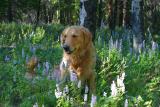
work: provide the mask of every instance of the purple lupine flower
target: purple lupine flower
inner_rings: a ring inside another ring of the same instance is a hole
[[[115,43],[115,47],[113,48],[118,49],[118,45],[119,45],[118,39],[116,39]]]
[[[152,41],[152,51],[154,51],[158,48],[158,44],[156,42]]]
[[[22,48],[22,58],[26,57],[25,56],[24,48]]]
[[[4,60],[7,62],[8,61],[10,61],[10,57],[7,55],[6,55]]]
[[[118,50],[119,48],[119,52],[122,52],[122,39],[120,39],[119,46]]]
[[[63,91],[64,91],[64,93],[68,94],[69,93],[69,89],[68,85],[66,85]]]
[[[49,61],[48,63],[47,61],[43,63],[44,68],[43,73],[46,75],[48,75],[49,71]]]
[[[96,103],[97,97],[96,96],[92,94],[90,107],[94,107]]]
[[[77,81],[77,75],[78,74],[74,73],[75,72],[71,70],[70,73],[70,81],[75,82],[73,81]]]
[[[55,94],[56,98],[60,98],[62,95],[63,94],[60,90],[59,84],[56,84]]]

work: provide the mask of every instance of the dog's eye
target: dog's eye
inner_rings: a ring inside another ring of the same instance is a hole
[[[65,38],[66,38],[66,35],[62,36]]]
[[[76,35],[72,35],[73,38],[78,37]]]

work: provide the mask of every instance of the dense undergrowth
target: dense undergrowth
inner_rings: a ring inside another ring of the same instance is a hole
[[[31,107],[36,104],[40,105],[38,106],[52,107],[56,106],[61,107],[68,107],[72,106],[76,107],[84,105],[83,95],[74,83],[70,82],[68,83],[69,89],[69,98],[66,98],[66,95],[56,100],[55,94],[56,84],[54,80],[50,79],[48,75],[45,75],[44,70],[44,62],[49,62],[49,74],[53,72],[54,67],[59,64],[62,56],[62,50],[59,43],[59,36],[64,27],[60,25],[49,25],[39,26],[35,28],[35,26],[24,24],[14,24],[16,23],[9,24],[1,23],[0,26],[0,91],[0,106],[5,107],[11,107],[15,106],[26,107]],[[97,36],[101,36],[102,38],[97,40],[95,44],[96,46],[98,56],[100,61],[97,64],[96,70],[97,76],[96,80],[97,82],[97,107],[124,107],[127,98],[128,102],[128,107],[159,107],[160,103],[160,58],[159,51],[154,51],[150,50],[145,53],[141,53],[137,62],[137,57],[129,53],[128,47],[127,43],[123,42],[123,48],[121,52],[115,49],[109,49],[109,45],[104,45],[105,43],[110,37],[106,37],[101,35],[109,35],[106,29],[102,31],[97,31]],[[36,68],[37,75],[34,79],[30,80],[25,78],[26,68],[26,61],[34,55],[40,59],[39,67]],[[115,96],[111,95],[111,85],[114,81],[116,82],[118,75],[123,75],[121,74],[125,73],[124,84],[125,91],[119,91],[121,87],[117,87],[118,92]],[[118,34],[122,34],[124,31],[118,31]],[[91,103],[88,101],[88,105]],[[109,38],[106,40],[104,39]]]

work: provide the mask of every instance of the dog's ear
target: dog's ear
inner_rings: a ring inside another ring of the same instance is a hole
[[[87,29],[83,27],[81,29],[83,33],[84,42],[84,46],[87,47],[89,43],[93,42],[92,41],[92,33]]]
[[[63,43],[64,41],[64,37],[65,39],[64,35],[65,36],[69,29],[69,27],[67,28],[65,28],[62,32],[60,36],[60,42]]]

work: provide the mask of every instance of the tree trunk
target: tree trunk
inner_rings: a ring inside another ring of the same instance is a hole
[[[8,0],[8,21],[11,22],[13,21],[13,11],[12,13],[13,9],[12,11],[13,0]]]
[[[115,29],[116,25],[117,14],[118,6],[118,0],[114,0],[114,5],[113,18],[112,16],[113,20],[113,31]]]
[[[160,17],[160,16],[158,8],[158,3],[160,3],[160,0],[159,2],[157,1],[151,1],[150,7],[151,11],[151,27],[150,25],[151,29],[151,32],[153,37],[153,41],[158,42],[160,42],[160,41],[157,40],[160,40],[160,37],[158,36],[159,34],[158,35],[159,29],[158,29],[160,25],[159,21]]]
[[[66,5],[65,13],[66,15],[66,26],[67,24],[71,25],[72,17],[71,13],[72,13],[71,9],[72,11],[72,5],[71,7],[72,3],[72,0],[68,1],[70,0],[67,0],[65,1]]]
[[[102,0],[99,0],[99,1],[98,5],[99,3],[98,10],[98,25],[99,29],[101,26],[101,22],[103,18],[103,12],[102,8],[103,10],[102,5]]]
[[[65,23],[65,19],[64,10],[62,7],[63,1],[61,0],[59,0],[59,4],[60,16],[60,23],[63,24]]]
[[[39,0],[38,3],[37,12],[36,25],[37,26],[39,22],[40,14],[41,1],[42,0]]]
[[[112,22],[113,12],[113,0],[109,0],[108,7],[108,11],[109,15],[108,20],[110,30],[111,29],[113,29],[113,22],[112,24],[113,20]]]
[[[117,24],[120,28],[122,26],[123,18],[123,1],[121,0],[116,1],[118,2],[117,7],[118,5],[117,10]],[[124,1],[125,1],[126,0],[124,0]]]
[[[143,33],[143,13],[142,15],[143,9],[143,0],[132,0],[132,24],[133,38],[133,48],[135,53],[139,55],[140,51],[142,47]]]
[[[131,2],[127,0],[124,0],[123,3],[123,27],[125,28],[129,28],[130,24],[130,14],[131,16],[130,10],[131,6]]]
[[[96,25],[97,23],[96,24],[97,20],[96,11],[97,4],[97,0],[81,0],[80,3],[80,25],[85,27],[89,29],[91,32],[93,36],[93,42],[95,38]]]
[[[126,22],[127,14],[127,0],[124,0],[123,3],[123,27],[126,28],[126,26],[127,20]]]
[[[109,15],[108,19],[109,27],[111,31],[111,35],[114,33],[112,33],[115,29],[116,24],[117,10],[117,0],[110,0],[109,3],[109,7],[108,5],[109,11]]]

